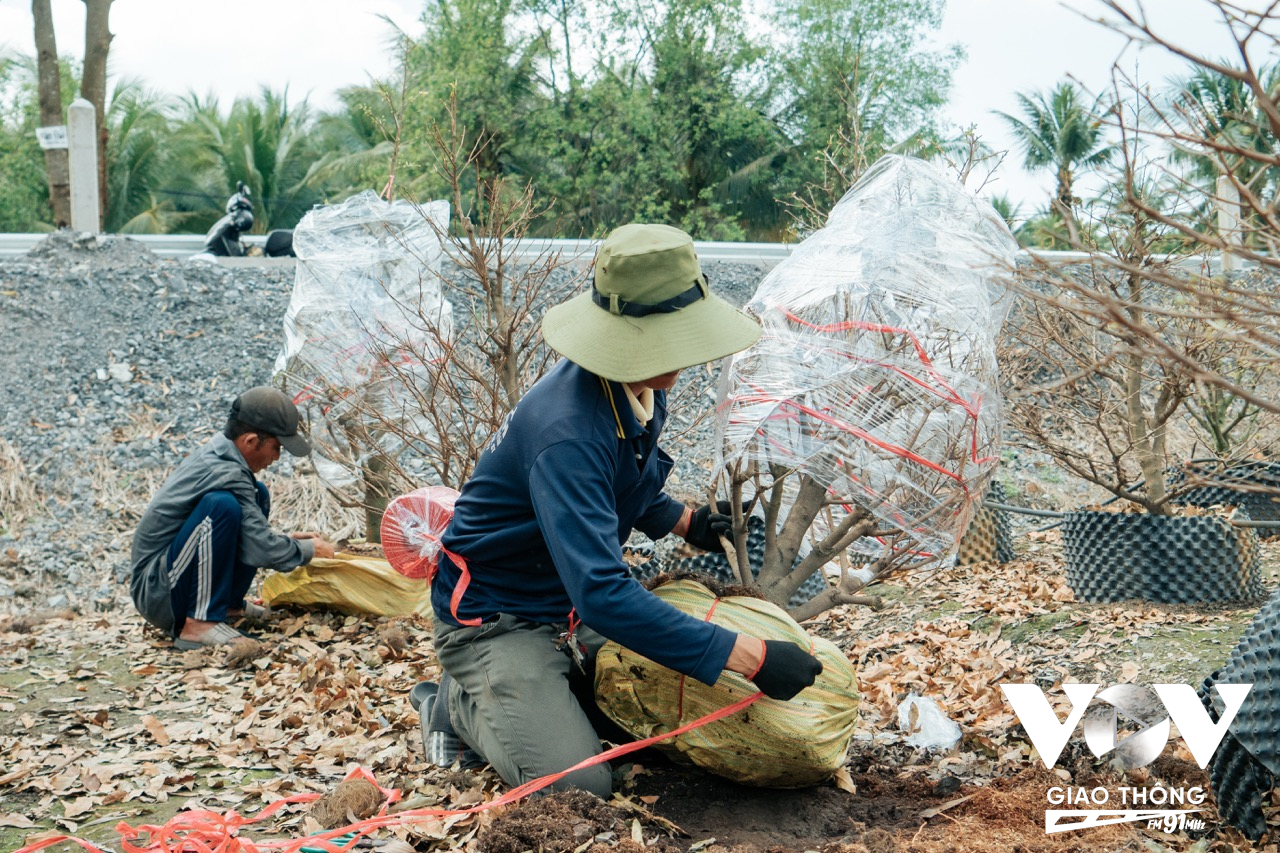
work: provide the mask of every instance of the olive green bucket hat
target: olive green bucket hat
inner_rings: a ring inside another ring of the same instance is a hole
[[[549,310],[542,321],[543,338],[555,351],[587,370],[612,381],[635,382],[728,356],[752,345],[762,333],[759,322],[712,293],[701,270],[690,236],[675,227],[653,224],[628,224],[611,232],[596,254],[593,288]]]

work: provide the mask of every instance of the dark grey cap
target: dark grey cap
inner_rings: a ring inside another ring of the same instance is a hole
[[[290,454],[301,457],[310,454],[311,448],[307,440],[298,433],[299,413],[291,399],[279,389],[268,386],[257,386],[243,393],[233,402],[230,417],[258,430],[276,437]]]

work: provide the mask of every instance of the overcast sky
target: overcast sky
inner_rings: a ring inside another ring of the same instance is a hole
[[[332,107],[336,89],[390,73],[393,32],[385,17],[412,34],[420,33],[421,0],[232,0],[198,4],[185,0],[115,0],[111,12],[111,74],[142,79],[151,87],[174,94],[215,92],[226,105],[237,95],[254,95],[262,84],[281,90],[287,83],[291,97],[307,96],[316,107]],[[952,125],[976,125],[981,136],[997,149],[1007,149],[1013,142],[995,111],[1016,112],[1015,93],[1049,89],[1069,74],[1096,92],[1107,86],[1111,65],[1119,58],[1124,68],[1149,83],[1159,83],[1182,70],[1180,62],[1154,49],[1126,51],[1124,40],[1085,18],[1105,12],[1098,0],[949,0],[939,42],[963,44],[969,54],[956,73],[946,119]],[[1146,0],[1153,19],[1174,41],[1218,56],[1230,48],[1224,27],[1209,15],[1207,0]],[[1023,205],[1026,213],[1046,202],[1052,180],[1028,176],[1013,153],[985,191],[1006,194]],[[33,53],[30,0],[0,0],[0,51]],[[83,55],[83,6],[81,0],[52,0],[60,53]]]

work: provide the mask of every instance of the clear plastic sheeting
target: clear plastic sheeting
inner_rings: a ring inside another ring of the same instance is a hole
[[[717,413],[722,452],[727,466],[757,471],[768,488],[772,471],[795,470],[825,486],[835,514],[823,514],[815,528],[833,525],[856,503],[891,527],[904,530],[913,556],[949,559],[998,461],[1001,423],[995,347],[1010,301],[1008,284],[1017,247],[1006,225],[986,201],[975,198],[953,177],[918,159],[890,155],[877,162],[832,210],[826,226],[806,239],[764,279],[746,308],[763,322],[764,334],[755,346],[731,359],[722,374]],[[879,540],[863,539],[851,549],[870,558],[883,555]]]
[[[420,206],[404,201],[386,202],[369,190],[339,204],[314,208],[304,216],[294,232],[294,247],[298,258],[293,292],[284,320],[285,344],[275,366],[302,403],[309,403],[309,427],[317,442],[317,469],[333,486],[351,484],[370,449],[351,439],[354,433],[366,438],[371,432],[358,426],[372,407],[388,418],[412,422],[422,414],[404,409],[405,396],[397,390],[407,377],[424,370],[423,359],[435,350],[435,339],[450,336],[451,307],[442,294],[438,275],[444,254],[438,233],[448,228],[448,204],[440,200]],[[417,429],[430,433],[424,422]]]

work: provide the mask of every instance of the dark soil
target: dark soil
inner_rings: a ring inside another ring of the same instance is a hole
[[[528,851],[548,851],[649,850],[655,853],[677,853],[685,848],[656,838],[653,844],[642,845],[631,838],[630,831],[619,810],[612,808],[594,795],[581,791],[571,790],[554,793],[531,801],[497,818],[478,838],[479,847],[489,853],[524,853]]]
[[[894,829],[919,827],[924,821],[920,813],[955,796],[935,794],[936,783],[921,775],[878,772],[852,775],[857,793],[849,793],[832,785],[807,789],[781,790],[745,787],[693,769],[660,764],[635,779],[635,796],[658,798],[649,808],[697,839],[715,838],[718,843],[758,850],[809,850],[832,844],[849,844],[858,841],[869,828]]]
[[[1040,766],[1007,768],[1007,774],[978,785],[927,772],[931,761],[904,768],[897,747],[886,751],[878,747],[859,752],[856,747],[848,765],[853,793],[831,785],[793,791],[744,787],[694,769],[678,766],[648,752],[645,766],[623,768],[625,794],[615,797],[613,808],[582,792],[563,792],[526,803],[501,815],[479,837],[480,850],[507,853],[530,851],[600,853],[605,850],[701,851],[708,853],[982,853],[1183,849],[1200,834],[1217,838],[1213,851],[1251,848],[1230,828],[1217,827],[1215,832],[1162,837],[1164,844],[1179,839],[1178,847],[1145,847],[1140,828],[1130,825],[1100,826],[1084,832],[1045,835],[1046,791],[1066,785],[1147,788],[1162,786],[1208,786],[1207,774],[1190,761],[1166,754],[1147,768],[1124,775],[1080,755],[1063,761],[1073,767],[1072,782]],[[1202,814],[1213,827],[1219,823],[1210,798]],[[630,818],[623,809],[632,805],[640,814]]]

